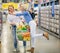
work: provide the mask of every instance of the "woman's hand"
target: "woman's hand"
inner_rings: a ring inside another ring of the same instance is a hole
[[[13,22],[9,24],[13,25],[17,25]]]
[[[8,13],[11,15],[16,15],[10,12]]]

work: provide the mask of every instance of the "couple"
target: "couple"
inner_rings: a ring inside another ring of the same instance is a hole
[[[36,35],[36,23],[32,18],[32,17],[29,13],[28,11],[25,11],[23,5],[21,5],[19,6],[20,12],[16,13],[13,11],[15,11],[13,6],[11,4],[8,8],[9,15],[8,13],[7,19],[8,23],[12,26],[12,32],[14,39],[14,45],[15,49],[17,49],[17,45],[16,32],[16,25],[17,21],[19,24],[21,21],[19,17],[17,16],[19,16],[23,17],[25,21],[29,24],[30,28],[31,38],[31,49],[27,51],[31,51],[29,52],[34,53],[35,44],[35,40],[34,35]],[[46,37],[48,39],[49,39],[48,36],[48,34],[46,33],[41,33],[43,34],[38,34],[38,35]]]
[[[32,20],[32,19],[29,13],[30,12],[25,11],[23,6],[21,4],[19,7],[20,11],[19,12],[15,12],[14,7],[11,5],[9,5],[8,10],[7,21],[12,27],[12,32],[14,39],[14,47],[17,48],[17,44],[16,33],[16,24],[19,23],[23,20],[24,20],[28,23],[30,23],[28,22]],[[23,19],[21,21],[19,17],[19,16]],[[19,13],[20,13],[21,14],[19,14]]]

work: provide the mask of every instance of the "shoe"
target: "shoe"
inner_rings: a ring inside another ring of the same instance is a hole
[[[15,50],[18,52],[20,52],[20,50],[18,49]]]
[[[14,49],[13,52],[14,50],[14,52],[18,50]]]
[[[0,44],[0,49],[1,47],[1,42]]]
[[[34,53],[34,48],[29,49],[31,50],[26,50],[29,52]]]
[[[47,40],[49,40],[49,37],[47,32],[44,32],[43,36],[46,37]]]
[[[31,52],[31,49],[28,49],[30,50],[26,50],[29,52]]]
[[[16,48],[12,51],[17,52],[21,52]]]

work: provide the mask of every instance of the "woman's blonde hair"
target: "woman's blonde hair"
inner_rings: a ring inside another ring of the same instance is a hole
[[[9,7],[12,7],[14,10],[14,6],[13,5],[9,5],[8,7],[8,11],[9,11]]]

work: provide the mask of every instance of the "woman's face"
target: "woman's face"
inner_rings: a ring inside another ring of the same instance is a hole
[[[12,13],[14,12],[14,7],[10,6],[9,5],[8,11]]]

